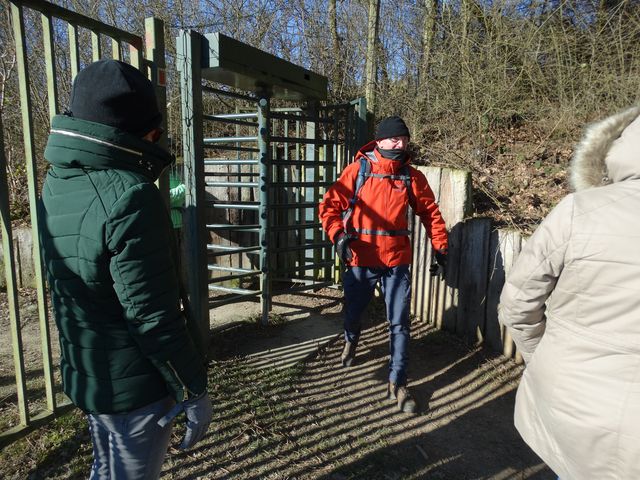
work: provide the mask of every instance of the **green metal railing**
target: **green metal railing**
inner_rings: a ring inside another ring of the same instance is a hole
[[[108,25],[91,18],[44,1],[32,0],[10,0],[12,21],[14,31],[22,122],[24,151],[28,184],[28,194],[33,242],[33,261],[35,268],[35,277],[44,380],[46,397],[46,409],[36,414],[30,412],[26,389],[25,368],[16,285],[16,270],[9,209],[9,192],[6,175],[6,166],[1,123],[0,128],[0,214],[2,222],[2,237],[14,358],[19,418],[17,426],[0,434],[0,445],[7,443],[69,407],[68,399],[58,402],[55,395],[54,374],[46,286],[38,241],[39,237],[37,203],[39,196],[36,145],[34,135],[33,109],[30,93],[32,87],[29,72],[29,64],[35,60],[27,58],[28,42],[25,32],[25,7],[41,15],[43,48],[29,48],[30,56],[41,50],[44,55],[49,117],[59,114],[59,74],[56,70],[55,46],[56,36],[60,36],[54,25],[54,18],[66,22],[68,40],[71,78],[75,77],[81,67],[80,29],[89,30],[91,39],[91,57],[94,61],[102,58],[102,41],[105,36],[111,43],[111,57],[120,60],[125,57],[123,47],[128,44],[129,62],[149,75],[156,88],[160,108],[166,123],[166,102],[163,23],[159,19],[148,18],[145,23],[147,43],[146,60],[143,56],[143,42],[142,37]],[[160,185],[167,198],[167,181],[163,180]]]
[[[257,87],[245,94],[230,90],[229,83],[218,89],[202,82],[209,74],[202,59],[211,54],[208,39],[194,31],[183,31],[178,38],[178,63],[182,88],[185,179],[187,190],[185,229],[187,235],[189,290],[193,298],[194,317],[202,319],[202,328],[208,328],[209,308],[260,297],[263,323],[267,321],[276,284],[287,284],[286,292],[315,289],[334,284],[336,266],[333,250],[318,221],[318,202],[366,136],[366,106],[363,98],[347,104],[323,106],[318,100],[301,98],[296,106],[277,108],[268,87]],[[236,111],[232,113],[210,113],[201,111],[204,104],[211,105],[211,95],[229,105],[236,101]]]

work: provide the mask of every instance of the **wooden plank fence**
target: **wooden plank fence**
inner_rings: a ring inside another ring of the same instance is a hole
[[[508,332],[499,325],[497,314],[500,294],[506,277],[525,242],[520,233],[512,230],[494,229],[490,218],[472,218],[472,188],[470,172],[438,167],[418,167],[426,176],[435,195],[449,232],[449,246],[448,264],[444,278],[430,276],[429,267],[432,262],[432,250],[425,228],[415,216],[412,223],[413,249],[412,301],[411,312],[416,318],[462,337],[470,344],[482,343],[493,350],[521,361]]]

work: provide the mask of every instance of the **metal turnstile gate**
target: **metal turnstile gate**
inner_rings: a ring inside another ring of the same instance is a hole
[[[183,147],[187,195],[185,211],[185,253],[192,308],[202,321],[202,329],[208,329],[208,309],[260,296],[262,307],[262,322],[267,322],[272,296],[277,293],[317,289],[334,283],[336,265],[332,247],[318,222],[318,201],[364,140],[366,129],[366,106],[363,99],[340,105],[321,105],[326,95],[326,78],[220,34],[200,35],[189,30],[177,38],[183,102]]]

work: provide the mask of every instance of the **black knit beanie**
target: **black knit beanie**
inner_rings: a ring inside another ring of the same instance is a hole
[[[387,138],[404,136],[411,137],[407,126],[400,116],[392,116],[384,119],[378,124],[375,134],[375,141]]]
[[[89,121],[108,125],[141,137],[160,125],[162,116],[159,110],[153,85],[139,70],[132,66],[123,62],[115,60],[100,60],[89,65],[79,72],[74,81],[71,95],[70,108],[70,114],[74,117]]]

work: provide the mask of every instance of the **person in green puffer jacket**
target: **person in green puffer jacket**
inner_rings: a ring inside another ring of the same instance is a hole
[[[171,436],[172,417],[184,409],[188,429],[181,446],[189,449],[205,435],[213,412],[208,396],[205,358],[181,310],[177,255],[169,214],[154,182],[172,160],[170,154],[156,144],[161,134],[161,116],[152,84],[135,67],[119,61],[105,60],[89,64],[74,80],[69,112],[54,117],[44,157],[51,165],[44,184],[39,208],[40,242],[48,276],[54,313],[59,333],[63,387],[66,394],[88,417],[94,456],[91,478],[158,478]]]

